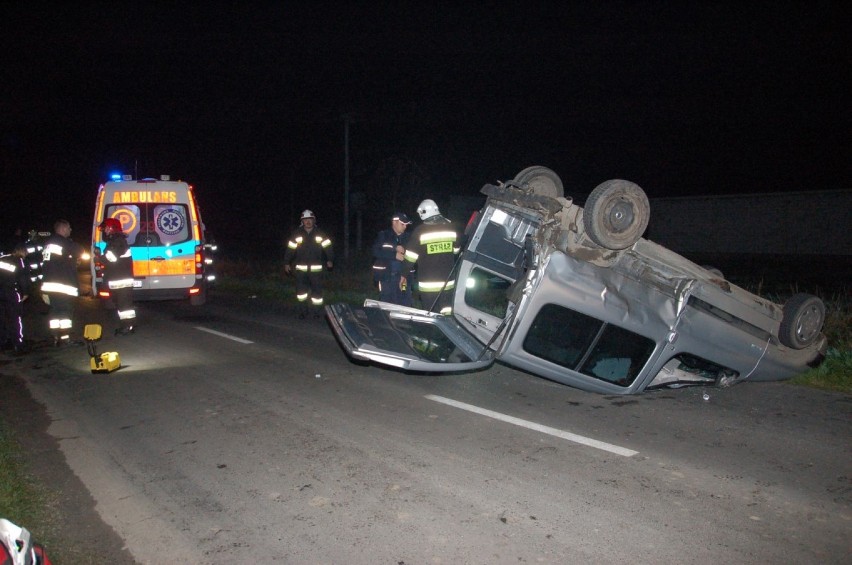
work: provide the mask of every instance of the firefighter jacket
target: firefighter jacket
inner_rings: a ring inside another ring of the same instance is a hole
[[[316,227],[309,232],[301,226],[293,232],[287,243],[287,247],[284,258],[284,263],[288,265],[293,264],[296,271],[317,273],[322,271],[326,262],[333,262],[333,249],[331,239]]]
[[[40,282],[43,278],[42,271],[42,267],[44,246],[42,237],[38,232],[30,231],[28,239],[25,243],[26,249],[26,255],[24,259],[29,277],[31,283],[36,284]]]
[[[392,275],[399,274],[406,275],[408,268],[404,261],[400,261],[396,259],[396,247],[400,245],[406,249],[411,235],[408,231],[398,234],[391,228],[379,232],[375,241],[372,247],[372,253],[374,258],[373,267],[373,276],[374,282],[385,282],[389,280]]]
[[[104,261],[104,280],[110,290],[133,287],[133,262],[130,249],[125,234],[111,234],[107,240],[103,255]]]
[[[452,289],[455,285],[454,280],[447,280],[455,264],[455,259],[460,249],[461,234],[455,224],[443,216],[439,215],[426,220],[415,228],[411,234],[405,256],[408,266],[409,274],[416,270],[417,274],[417,287],[420,292],[438,292],[444,289]]]
[[[78,284],[77,264],[83,252],[82,246],[58,234],[52,234],[44,243],[42,270],[43,281],[42,286],[42,292],[63,294],[71,296],[78,296]]]
[[[24,262],[19,256],[12,254],[5,255],[0,255],[0,300],[9,301],[13,302],[19,300],[22,295],[27,295],[29,291],[30,282]]]

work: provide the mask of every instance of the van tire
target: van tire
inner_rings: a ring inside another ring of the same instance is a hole
[[[564,188],[561,179],[555,172],[548,168],[543,166],[531,166],[518,173],[512,182],[523,188],[526,184],[533,194],[555,198],[564,196]]]
[[[783,315],[779,330],[779,339],[783,345],[796,349],[803,349],[814,342],[820,334],[825,320],[825,305],[821,299],[813,295],[805,293],[797,293],[788,299],[783,308]]]
[[[641,237],[647,227],[650,217],[650,206],[646,193],[636,184],[627,180],[613,179],[600,184],[593,190],[586,202],[583,219],[586,233],[593,242],[607,249],[620,250],[631,246]]]

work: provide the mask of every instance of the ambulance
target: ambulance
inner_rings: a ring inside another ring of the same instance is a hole
[[[205,231],[193,187],[182,181],[172,181],[166,174],[159,179],[147,178],[135,180],[126,175],[116,176],[99,187],[92,227],[92,283],[93,295],[109,302],[111,297],[103,278],[105,242],[98,227],[106,217],[118,219],[128,239],[133,261],[134,290],[133,297],[135,301],[188,299],[193,306],[206,303],[208,290],[215,278],[212,268],[211,244],[205,241]]]

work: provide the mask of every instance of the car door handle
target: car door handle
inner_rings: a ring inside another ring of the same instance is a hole
[[[159,257],[154,257],[150,258],[150,260],[155,261],[165,261],[165,258],[163,257],[157,256]]]

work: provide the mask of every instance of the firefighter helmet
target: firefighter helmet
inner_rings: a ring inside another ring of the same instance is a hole
[[[417,211],[422,221],[432,217],[441,214],[437,205],[434,201],[430,199],[426,199],[421,202],[418,207]]]
[[[316,220],[316,215],[315,217],[314,213],[310,210],[307,209],[303,211],[301,215],[300,220],[308,219],[309,218]]]
[[[119,220],[115,218],[107,218],[99,225],[99,229],[106,235],[110,235],[114,233],[119,233],[123,232],[121,224]]]

